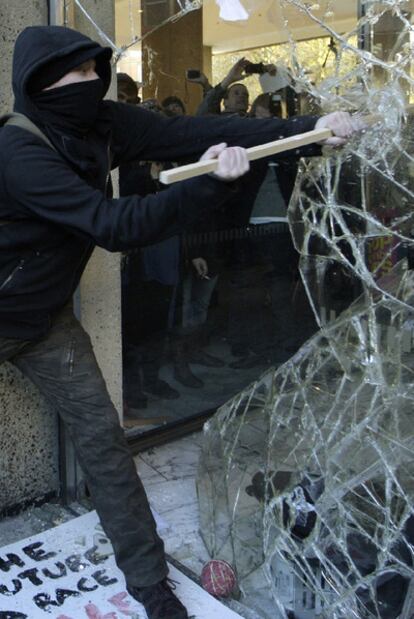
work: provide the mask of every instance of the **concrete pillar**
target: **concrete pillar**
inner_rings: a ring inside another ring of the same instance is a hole
[[[35,387],[8,363],[0,365],[0,514],[16,505],[57,491],[59,486],[58,471],[58,440],[57,422],[55,414],[43,400]],[[16,36],[25,26],[47,24],[47,2],[3,0],[0,4],[0,56],[2,60],[0,67],[0,113],[4,114],[12,109],[13,99],[11,89],[11,67],[13,47]]]
[[[91,337],[95,352],[107,384],[112,399],[122,418],[122,357],[121,334],[121,302],[120,279],[120,254],[112,254],[97,247],[90,261],[82,279],[80,289],[80,318],[83,325]],[[109,36],[111,40],[115,41],[115,25],[114,4],[113,0],[83,0],[82,5],[99,28]],[[100,39],[96,28],[85,16],[79,8],[75,6],[74,17],[74,27],[107,47],[107,42]],[[113,79],[111,89],[108,96],[116,100],[116,80]],[[113,177],[113,185],[117,189],[117,178]]]
[[[186,68],[201,69],[208,74],[211,70],[208,61],[210,57],[206,49],[203,49],[202,14],[202,8],[188,13],[177,21],[166,24],[147,37],[143,43],[143,98],[157,98],[160,102],[166,97],[172,95],[177,96],[183,100],[190,115],[194,113],[202,99],[202,90],[200,86],[185,81]]]

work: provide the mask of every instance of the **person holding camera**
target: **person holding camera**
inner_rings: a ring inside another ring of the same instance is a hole
[[[260,63],[253,64],[242,56],[233,66],[228,73],[218,85],[208,91],[205,96],[197,111],[198,116],[210,114],[236,114],[240,116],[247,115],[249,104],[249,92],[245,85],[239,82],[254,73],[261,74],[268,72],[272,74],[276,72],[276,68],[273,64],[267,65]],[[222,101],[224,109],[221,112],[221,105]]]
[[[203,97],[207,96],[205,95],[214,87],[210,83],[206,75],[198,69],[187,69],[186,74],[186,80],[192,83],[198,84],[202,86],[203,90]]]

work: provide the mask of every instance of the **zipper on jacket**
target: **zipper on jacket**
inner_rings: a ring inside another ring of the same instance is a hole
[[[69,345],[67,350],[65,362],[68,370],[68,374],[70,378],[73,376],[74,367],[75,353],[76,340],[72,338]]]
[[[108,189],[109,181],[111,174],[111,162],[110,145],[108,141],[107,148],[107,152],[106,150],[107,156],[107,165],[108,165],[106,178],[105,185],[105,197],[108,197]]]
[[[12,271],[9,275],[3,282],[0,286],[0,291],[4,289],[7,285],[13,278],[17,272],[17,271],[22,270],[25,263],[25,259],[21,259],[19,263]]]

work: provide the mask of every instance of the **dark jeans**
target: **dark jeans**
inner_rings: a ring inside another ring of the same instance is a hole
[[[143,485],[139,478],[115,409],[111,401],[93,352],[89,337],[69,309],[65,309],[56,319],[47,337],[36,342],[28,342],[0,337],[0,362],[9,360],[34,382],[45,397],[57,410],[71,437],[90,492],[103,527],[113,545],[117,564],[124,573],[128,586],[145,586],[153,584],[164,578],[168,571],[164,554],[163,541],[158,537]]]

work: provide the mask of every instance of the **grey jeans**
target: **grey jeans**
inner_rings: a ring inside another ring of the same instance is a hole
[[[145,586],[153,584],[164,578],[168,571],[165,559],[163,543],[157,534],[155,525],[143,486],[139,478],[115,409],[111,401],[103,378],[94,355],[89,337],[69,309],[67,308],[58,315],[47,337],[36,342],[30,342],[0,337],[0,363],[7,360],[20,369],[39,389],[60,415],[74,444],[78,459],[102,525],[113,546],[117,564],[124,573],[128,586]]]
[[[184,278],[183,285],[183,301],[182,318],[183,326],[190,329],[201,327],[206,323],[208,316],[208,312],[212,295],[216,286],[218,279],[218,274],[208,279],[201,279],[193,270]]]

